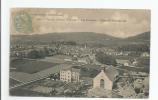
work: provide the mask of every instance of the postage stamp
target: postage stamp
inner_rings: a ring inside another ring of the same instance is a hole
[[[26,12],[22,11],[21,11],[17,13],[16,14],[14,17],[14,26],[16,31],[19,32],[25,33],[29,33],[33,31],[32,24],[32,19],[30,14]]]

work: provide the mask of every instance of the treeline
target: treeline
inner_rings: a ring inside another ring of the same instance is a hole
[[[50,43],[55,44],[69,45],[76,45],[78,44],[74,41],[53,41]]]
[[[146,44],[129,44],[131,45],[127,45],[116,47],[115,49],[118,51],[131,51],[144,52],[150,52],[150,46]]]
[[[41,51],[33,50],[28,53],[28,58],[35,59],[40,58],[44,58],[46,55],[44,51],[40,50]]]
[[[41,50],[36,50],[36,49],[29,52],[27,56],[28,58],[33,59],[43,58],[50,55],[51,54],[55,54],[56,52],[56,51],[52,49],[45,48]]]
[[[24,41],[20,40],[15,40],[17,41],[12,41],[12,45],[15,44],[19,44],[24,45],[22,44],[29,45],[40,45],[51,44],[55,44],[60,45],[58,44],[67,45],[76,45],[78,44],[74,41],[53,41],[55,40],[49,41],[43,41],[37,40],[33,40],[29,41],[31,40]]]
[[[149,73],[150,69],[150,58],[141,58],[137,59],[138,61],[138,62],[136,66],[142,68],[144,69],[142,70]]]

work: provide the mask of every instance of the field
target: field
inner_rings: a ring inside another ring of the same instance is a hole
[[[42,96],[47,96],[44,94],[40,93],[28,90],[24,89],[17,89],[19,88],[10,90],[10,95],[12,96],[16,96],[14,95],[19,96],[39,96],[37,97]]]
[[[44,70],[52,67],[58,64],[49,62],[35,60],[21,59],[17,59],[12,61],[11,62],[10,67],[14,68],[14,69],[10,71],[22,72],[31,74]]]
[[[42,61],[54,63],[62,63],[67,62],[63,59],[71,59],[71,57],[63,55],[57,55],[50,57],[46,57],[43,59],[39,59],[39,61]]]

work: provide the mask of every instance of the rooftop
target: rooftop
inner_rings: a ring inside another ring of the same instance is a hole
[[[108,66],[110,67],[107,67],[103,69],[102,69],[98,72],[96,76],[92,77],[94,78],[95,77],[103,70],[108,77],[111,81],[114,81],[115,77],[119,74],[118,70],[112,66]]]
[[[68,68],[64,68],[60,70],[63,71],[64,70],[65,71],[69,71],[76,72],[80,73],[81,69],[77,68],[73,68],[72,67]]]

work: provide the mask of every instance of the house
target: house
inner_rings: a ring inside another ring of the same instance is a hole
[[[131,62],[128,60],[120,59],[116,59],[117,64],[119,65],[130,66]]]
[[[118,71],[111,66],[109,67],[105,68],[107,69],[103,68],[93,79],[93,84],[92,88],[88,90],[88,97],[120,97],[118,96],[114,96],[114,93],[112,92],[114,81],[115,83],[115,80],[119,73],[118,72]]]
[[[78,62],[86,64],[89,64],[90,62],[90,61],[89,57],[80,57],[82,58],[78,58]]]
[[[93,88],[102,88],[108,90],[112,90],[113,84],[113,82],[118,74],[119,74],[117,70],[112,67],[108,67],[108,68],[105,69],[105,68],[101,70],[101,71],[97,76],[93,78]]]
[[[60,80],[64,82],[79,82],[80,80],[80,69],[74,68],[69,68],[67,69],[62,69],[60,72]]]
[[[149,57],[151,55],[147,52],[143,52],[141,55],[141,57]]]

